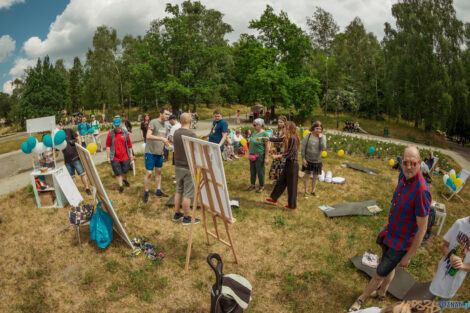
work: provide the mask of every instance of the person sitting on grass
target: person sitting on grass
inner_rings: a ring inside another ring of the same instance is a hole
[[[241,139],[243,138],[240,130],[236,130],[235,135],[233,137],[233,145],[235,153],[238,154],[241,146]]]
[[[431,196],[428,185],[420,171],[420,165],[421,161],[419,152],[416,147],[407,147],[404,152],[402,171],[399,176],[398,183],[393,196],[392,203],[387,224],[379,234],[377,240],[383,251],[381,260],[376,272],[364,291],[349,308],[349,312],[358,311],[369,296],[373,296],[377,297],[381,300],[385,299],[386,293],[394,276],[396,266],[408,267],[411,259],[419,248],[427,230],[429,213],[431,204]]]
[[[438,297],[438,301],[448,301],[453,298],[465,279],[467,274],[470,270],[470,216],[457,220],[443,237],[444,241],[442,248],[442,257],[439,263],[437,271],[429,288],[431,294],[430,298],[425,300],[433,300]]]
[[[297,209],[296,200],[297,202],[298,168],[298,161],[297,157],[300,144],[300,140],[297,128],[294,122],[286,122],[285,133],[284,138],[277,138],[273,137],[269,138],[258,138],[261,139],[268,139],[272,142],[282,142],[284,147],[284,154],[273,155],[274,160],[275,159],[285,158],[285,165],[278,180],[270,196],[266,201],[271,204],[276,204],[278,199],[287,187],[288,193],[288,204],[285,208],[293,210]]]
[[[225,147],[224,151],[223,152],[223,160],[226,161],[231,161],[238,158],[235,154],[234,146],[233,146],[230,138],[226,138]]]
[[[326,150],[326,138],[323,134],[323,127],[321,121],[317,121],[310,127],[310,132],[304,139],[302,143],[302,149],[301,153],[302,159],[302,171],[305,172],[304,189],[304,197],[308,198],[309,195],[307,191],[308,187],[309,179],[311,174],[313,175],[312,179],[311,190],[310,194],[316,197],[315,190],[318,175],[321,175],[322,169],[321,152]]]
[[[107,162],[111,164],[112,169],[119,185],[119,192],[121,193],[124,191],[123,182],[126,187],[131,187],[127,179],[127,174],[131,167],[131,160],[133,159],[132,144],[128,132],[121,127],[122,123],[120,118],[116,118],[113,122],[114,128],[109,131],[106,142]]]
[[[186,136],[196,138],[196,134],[190,130],[191,124],[191,115],[188,113],[182,113],[180,119],[181,127],[174,132],[173,137],[174,150],[175,170],[176,187],[175,202],[175,213],[172,220],[176,223],[182,219],[182,225],[186,226],[191,224],[190,206],[191,200],[194,196],[194,185],[183,143],[182,136]],[[196,218],[194,221],[195,224],[198,224],[200,220]],[[183,214],[181,211],[182,208]]]

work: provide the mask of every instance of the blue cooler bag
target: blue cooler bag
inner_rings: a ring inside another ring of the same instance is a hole
[[[97,243],[98,247],[102,248],[106,248],[111,242],[113,238],[113,221],[110,215],[104,211],[101,207],[101,202],[98,202],[96,209],[96,211],[93,215],[90,222],[90,235],[91,239]]]

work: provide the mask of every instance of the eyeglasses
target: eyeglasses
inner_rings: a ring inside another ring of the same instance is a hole
[[[410,161],[403,161],[403,165],[406,166],[412,165],[410,166],[414,167],[420,162]]]

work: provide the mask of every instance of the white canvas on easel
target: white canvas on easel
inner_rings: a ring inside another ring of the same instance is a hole
[[[100,179],[90,153],[88,150],[79,145],[75,145],[81,161],[91,185],[95,188],[96,192],[96,198],[102,203],[102,207],[112,218],[114,222],[113,228],[120,236],[130,247],[132,249],[134,249],[133,245],[120,221],[109,199]]]
[[[53,175],[70,205],[74,206],[78,206],[81,201],[83,201],[83,198],[80,193],[78,189],[72,179],[68,171],[64,165],[57,169],[53,170]]]
[[[234,246],[229,226],[237,221],[233,217],[231,209],[230,202],[221,153],[219,145],[192,137],[182,136],[183,143],[185,151],[195,187],[195,192],[193,206],[192,222],[189,236],[186,261],[185,270],[188,271],[191,251],[195,214],[198,201],[202,211],[203,223],[206,235],[207,244],[209,244],[209,235],[231,248],[236,262],[238,265],[238,258]],[[222,219],[226,230],[228,241],[222,239],[217,226],[217,218]],[[215,230],[215,234],[209,231],[207,227],[206,212],[212,215]]]
[[[52,130],[56,128],[56,123],[55,116],[47,116],[49,117],[44,117],[32,119],[27,119],[26,122],[26,129],[29,134],[40,132],[52,131]]]

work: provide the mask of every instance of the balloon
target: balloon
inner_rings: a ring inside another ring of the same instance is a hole
[[[60,150],[64,150],[67,146],[67,141],[64,140],[61,144],[55,146],[56,149]]]
[[[242,146],[246,146],[247,144],[247,140],[244,138],[243,137],[240,141],[240,142]]]
[[[266,130],[266,132],[268,135],[268,137],[272,137],[273,133],[272,130],[268,129],[270,130]]]
[[[461,186],[462,182],[461,178],[456,178],[455,183],[454,183],[457,188],[459,188]]]
[[[94,154],[97,150],[98,148],[96,144],[94,143],[89,143],[87,147],[85,148],[92,154]]]
[[[344,154],[344,149],[343,151],[342,149],[338,151],[338,156],[343,156]]]
[[[452,180],[453,181],[457,180],[455,179],[457,178],[455,173],[450,174],[449,176]]]
[[[322,157],[326,157],[327,156],[327,152],[326,151],[322,151],[321,155]]]
[[[27,139],[27,143],[29,147],[29,150],[32,151],[34,149],[38,142],[36,138],[32,136],[31,136]]]
[[[375,152],[375,149],[372,145],[369,149],[369,153],[372,154]]]
[[[146,143],[142,143],[141,147],[142,151],[145,151]]]
[[[45,135],[42,140],[43,140],[43,144],[47,147],[52,147],[53,143],[52,145],[52,137],[49,135]]]
[[[28,144],[27,142],[23,142],[21,145],[21,149],[25,154],[29,154],[31,153],[31,149],[30,149]]]
[[[450,170],[448,174],[449,174],[450,177],[452,174],[456,174],[455,170],[453,169],[451,170]]]
[[[57,146],[61,145],[64,141],[66,137],[66,135],[65,131],[61,130],[58,130],[54,135],[54,145]]]
[[[446,185],[451,186],[453,185],[453,182],[451,178],[449,177],[446,182]]]
[[[394,159],[390,159],[389,162],[389,164],[390,166],[394,166],[395,162]]]
[[[447,184],[447,179],[448,181],[449,176],[450,175],[446,174],[443,176],[443,180],[444,184]]]
[[[32,151],[33,153],[40,154],[44,152],[45,152],[47,147],[42,143],[44,142],[39,142],[36,146]]]
[[[303,138],[304,138],[311,132],[309,130],[305,130],[303,133]]]
[[[93,134],[94,133],[94,129],[93,128],[89,128],[88,131],[89,134]]]

